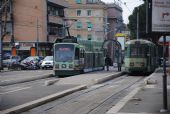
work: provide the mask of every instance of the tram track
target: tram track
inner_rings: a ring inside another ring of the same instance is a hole
[[[41,114],[41,113],[45,113],[44,112],[48,114],[50,111],[50,114],[53,112],[59,111],[60,114],[68,114],[72,112],[74,112],[74,114],[84,113],[87,114],[98,114],[103,113],[103,111],[107,112],[108,108],[109,109],[116,104],[119,100],[127,95],[130,91],[139,86],[144,77],[139,77],[123,75],[123,76],[114,79],[114,80],[106,82],[102,84],[98,84],[88,88],[88,89],[80,91],[77,92],[59,99],[50,103],[46,104],[31,110],[28,112],[30,113],[26,112],[24,113],[29,114],[36,113],[33,111],[35,111]],[[61,108],[62,107],[67,107],[68,112]],[[77,106],[78,103],[81,107]],[[108,90],[110,92],[107,92],[107,88]],[[78,111],[77,109],[76,107],[78,107]],[[85,104],[83,102],[84,100]],[[73,108],[68,108],[71,107]]]
[[[122,89],[111,95],[105,99],[97,106],[85,114],[93,114],[91,113],[95,112],[96,109],[100,109],[101,111],[101,107],[104,106],[105,103],[109,101],[115,96],[122,94],[120,93],[125,93],[125,91],[129,88],[133,86],[137,83],[141,81],[143,78],[144,77],[141,78],[130,85]]]

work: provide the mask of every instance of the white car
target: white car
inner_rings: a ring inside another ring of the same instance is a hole
[[[42,62],[40,68],[41,66],[41,69],[53,68],[53,56],[46,56]]]

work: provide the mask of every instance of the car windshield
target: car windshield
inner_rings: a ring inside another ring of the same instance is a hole
[[[53,56],[47,56],[43,59],[46,61],[53,61]]]
[[[39,57],[33,57],[35,56],[31,57],[27,57],[27,58],[23,60],[28,61],[39,59],[37,58]]]

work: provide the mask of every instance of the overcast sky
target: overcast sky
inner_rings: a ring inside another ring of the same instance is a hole
[[[103,2],[108,3],[114,3],[114,1],[119,2],[117,3],[121,4],[121,6],[123,9],[123,19],[125,24],[127,24],[129,22],[128,19],[129,15],[131,15],[133,11],[133,9],[143,3],[143,1],[141,0],[102,0]],[[123,4],[126,3],[126,5]],[[121,1],[123,2],[120,2]]]

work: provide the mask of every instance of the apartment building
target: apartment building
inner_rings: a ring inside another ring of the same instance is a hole
[[[77,37],[77,38],[85,40],[95,40],[102,41],[104,40],[105,30],[105,26],[107,22],[107,8],[105,4],[99,0],[65,0],[69,3],[69,7],[66,10],[66,17],[73,19],[76,19],[77,21],[73,23],[71,27],[70,28],[70,34]]]
[[[6,22],[6,33],[7,33],[3,40],[3,55],[11,53],[14,55],[26,56],[35,55],[44,56],[53,54],[52,53],[52,46],[55,39],[60,38],[64,35],[63,29],[63,25],[64,21],[63,20],[65,16],[64,14],[64,10],[68,5],[66,1],[62,0],[10,0],[8,1],[10,2],[6,4],[7,8],[7,12],[3,11],[2,18],[2,22]],[[4,5],[8,0],[1,0],[0,2],[0,6],[4,6]]]

